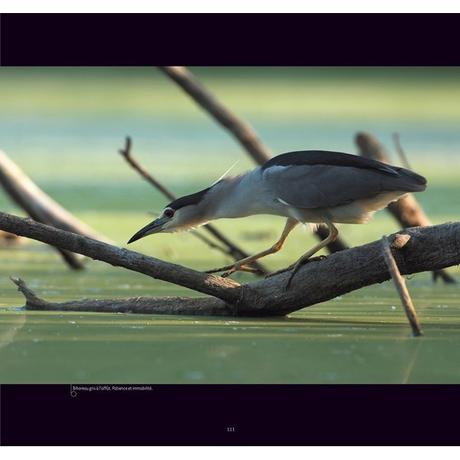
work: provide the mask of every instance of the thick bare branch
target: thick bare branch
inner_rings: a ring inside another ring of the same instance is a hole
[[[262,164],[271,158],[271,152],[261,141],[254,130],[249,124],[244,122],[216,98],[212,93],[207,90],[187,68],[180,66],[160,66],[159,68],[173,80],[209,114],[219,123],[225,128],[230,131],[233,135],[258,164]]]
[[[179,66],[162,67],[158,67],[174,81],[200,106],[220,124],[227,129],[254,160],[257,164],[261,165],[271,158],[272,154],[269,148],[260,140],[255,131],[250,125],[239,118],[220,101],[207,89],[198,80],[187,68]],[[348,247],[341,238],[337,238],[333,243],[328,244],[327,248],[330,252],[334,252],[346,249]],[[329,232],[326,226],[320,224],[315,231],[316,236],[321,240],[325,239]]]
[[[393,203],[390,203],[386,209],[403,227],[426,226],[432,225],[420,204],[411,193]],[[374,159],[386,163],[390,163],[389,157],[383,145],[373,136],[367,133],[357,133],[355,140],[360,154],[365,157]],[[440,277],[447,283],[455,283],[455,279],[451,277],[445,270],[433,271],[433,279],[435,280]]]
[[[99,260],[198,291],[218,298],[227,305],[220,303],[203,304],[199,313],[212,315],[230,311],[236,316],[278,316],[287,314],[302,308],[328,300],[365,286],[385,281],[390,277],[382,250],[381,240],[333,254],[322,260],[311,262],[303,266],[296,275],[289,290],[285,290],[288,272],[242,286],[227,278],[209,275],[120,248],[41,224],[31,220],[0,213],[0,229],[48,243]],[[394,256],[401,274],[407,274],[439,269],[460,264],[460,223],[450,223],[436,226],[410,228],[389,237],[391,244],[395,240],[407,240],[404,245],[396,245]],[[172,301],[154,298],[144,300],[142,306],[151,306],[143,312],[172,314],[183,311],[193,314],[192,301],[176,299]],[[86,300],[86,307],[97,311],[98,304],[103,312],[109,309],[108,302],[101,304],[93,300]],[[130,309],[134,302],[130,300],[111,301],[114,309],[121,308]],[[70,309],[72,304],[83,308],[79,301],[65,302],[65,309]],[[55,309],[59,309],[61,304],[53,304]],[[179,310],[183,301],[185,310]]]
[[[259,302],[265,313],[286,314],[301,308],[331,299],[357,289],[389,279],[388,270],[382,253],[380,240],[371,243],[332,254],[323,260],[306,264],[296,275],[292,283],[292,287],[287,292],[282,289],[289,276],[289,272],[258,282],[252,283],[240,302],[239,311],[243,310],[241,306],[251,303],[251,296],[264,298],[264,302]],[[397,233],[410,235],[410,239],[405,246],[394,253],[401,275],[440,269],[460,264],[460,223],[449,223],[437,226],[408,228]],[[388,237],[392,243],[395,235]]]
[[[237,260],[245,258],[249,255],[235,244],[229,240],[226,236],[211,224],[208,224],[202,227],[213,235],[218,240],[224,244],[225,248],[218,245],[197,231],[192,231],[192,234],[202,240],[210,247],[221,251]],[[150,174],[132,155],[132,142],[130,137],[127,137],[125,143],[125,147],[119,150],[119,152],[133,169],[139,173],[144,179],[152,185],[170,200],[175,200],[176,196],[165,186]],[[256,262],[252,264],[252,265],[258,274],[268,274],[268,270],[261,264]]]
[[[46,194],[3,152],[0,151],[0,183],[13,201],[28,213],[28,215],[38,222],[46,223],[61,229],[84,235],[104,241],[109,241],[107,239],[76,218],[55,201]],[[83,268],[83,259],[75,254],[70,253],[62,249],[56,248],[61,254],[63,258],[71,268],[78,269]]]
[[[207,294],[215,296],[227,301],[238,301],[239,297],[238,290],[239,284],[232,280],[210,275],[177,265],[173,264],[129,250],[116,247],[100,241],[65,231],[27,219],[0,212],[0,229],[50,244],[60,248],[86,256],[96,260],[100,260],[115,266],[119,266],[159,279],[198,291]]]

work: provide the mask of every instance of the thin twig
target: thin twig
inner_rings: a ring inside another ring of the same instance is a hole
[[[232,254],[229,249],[226,248],[217,244],[209,238],[195,230],[191,230],[191,234],[198,238],[212,249],[218,250],[219,251],[227,255],[232,256]]]
[[[412,300],[404,280],[399,271],[398,267],[391,250],[387,237],[385,235],[382,239],[383,253],[387,266],[399,295],[414,336],[421,336],[422,332]]]
[[[203,228],[224,244],[225,248],[216,244],[212,241],[196,231],[193,231],[192,234],[199,238],[210,247],[218,250],[232,257],[236,260],[239,260],[248,257],[248,254],[232,242],[211,224],[206,224]],[[132,155],[132,141],[129,135],[126,139],[124,148],[119,150],[119,152],[133,169],[139,173],[144,179],[156,188],[169,199],[173,200],[177,198],[172,192],[149,173]],[[260,263],[255,262],[251,265],[256,269],[254,273],[261,275],[265,275],[270,272]]]
[[[209,114],[223,127],[230,132],[237,141],[253,159],[257,164],[262,165],[271,158],[272,154],[270,150],[261,140],[257,135],[252,126],[242,120],[220,101],[206,88],[199,81],[186,67],[178,66],[161,66],[158,68],[176,83],[201,107]],[[347,245],[341,238],[337,238],[334,242],[327,245],[327,249],[332,253],[342,250],[347,249]],[[326,226],[321,224],[313,231],[318,239],[323,240],[326,238],[329,232]]]
[[[119,150],[119,152],[132,167],[135,170],[148,182],[160,191],[164,195],[169,199],[172,200],[176,199],[176,196],[171,192],[162,184],[158,181],[144,168],[134,159],[131,152],[132,148],[132,141],[130,136],[127,136],[125,140],[125,147]]]
[[[395,148],[400,158],[400,160],[404,167],[410,170],[412,169],[410,165],[406,155],[400,141],[400,137],[399,133],[393,133],[392,137],[394,142]]]
[[[33,305],[37,307],[46,305],[47,302],[37,296],[25,283],[22,279],[14,277],[10,277],[10,280],[17,286],[19,291],[23,294],[26,299],[26,306]]]

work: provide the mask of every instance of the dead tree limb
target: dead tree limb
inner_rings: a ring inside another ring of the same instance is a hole
[[[208,91],[186,67],[178,66],[160,66],[159,68],[170,78],[174,81],[200,106],[220,124],[231,133],[246,150],[258,164],[262,164],[269,160],[271,156],[271,152],[262,142],[258,137],[254,129],[247,123],[243,121],[238,117],[215,97],[212,93]]]
[[[387,208],[390,213],[402,227],[429,226],[433,224],[430,221],[420,205],[412,194],[409,194],[395,202],[389,204]],[[389,157],[383,145],[373,136],[367,133],[357,133],[355,141],[359,149],[360,155],[386,163],[390,163]],[[433,281],[440,277],[446,283],[456,283],[455,279],[443,270],[437,270],[433,271]]]
[[[260,139],[253,128],[247,123],[243,121],[238,117],[221,102],[206,88],[202,85],[199,81],[186,67],[178,66],[160,66],[159,68],[170,78],[182,88],[189,96],[221,125],[230,132],[233,136],[254,160],[257,164],[262,165],[271,158],[272,154],[270,150]],[[339,237],[333,243],[329,243],[327,247],[330,253],[346,249],[348,247],[343,240]],[[314,232],[319,239],[323,240],[328,236],[329,232],[327,228],[323,225],[319,225]]]
[[[39,223],[0,212],[0,229],[50,244],[93,258],[212,296],[217,299],[204,301],[196,313],[203,315],[232,314],[236,316],[281,316],[305,307],[328,300],[365,286],[386,281],[390,277],[382,251],[381,240],[333,254],[324,259],[304,265],[297,274],[289,290],[285,289],[289,272],[279,274],[269,278],[244,285],[240,285],[233,280],[199,272],[88,238]],[[439,226],[410,228],[398,233],[411,237],[408,242],[394,253],[401,275],[437,269],[460,264],[460,223],[448,223]],[[176,298],[171,301],[155,298],[142,301],[143,313],[149,313],[194,314],[193,301]],[[101,311],[114,311],[118,308],[128,311],[136,306],[136,299],[115,300],[100,304]],[[69,309],[76,304],[80,309],[91,308],[96,312],[99,304],[94,300],[65,302],[65,308]],[[53,304],[56,310],[63,304]],[[35,304],[32,297],[28,304]],[[35,302],[39,307],[44,308],[42,304]],[[392,243],[395,235],[389,237]],[[109,310],[111,303],[114,310]]]
[[[218,240],[225,245],[225,248],[218,245],[197,231],[193,231],[192,234],[206,243],[209,247],[220,250],[220,251],[236,260],[240,260],[249,256],[249,254],[244,251],[231,241],[221,232],[211,224],[208,224],[202,227],[211,234]],[[158,190],[167,198],[174,201],[177,197],[165,186],[150,174],[132,155],[132,142],[130,137],[128,136],[125,141],[125,147],[119,150],[119,152],[133,169],[139,173],[144,179]],[[270,272],[259,262],[253,262],[252,267],[256,270],[255,273],[265,275]]]
[[[24,210],[30,217],[39,222],[46,223],[60,229],[77,233],[101,240],[108,241],[107,239],[76,218],[55,201],[46,194],[3,152],[0,151],[0,183],[13,201]],[[83,260],[80,256],[58,248],[54,248],[58,251],[69,266],[74,269],[79,269],[83,268]]]
[[[145,297],[136,297],[124,299],[85,299],[74,301],[58,303],[48,302],[38,297],[21,279],[12,277],[11,280],[17,285],[18,289],[24,296],[26,300],[26,309],[31,310],[62,311],[124,313],[147,314],[164,314],[216,316],[233,316],[234,309],[218,298],[212,297],[163,297],[159,298]]]
[[[121,249],[115,246],[74,233],[65,231],[27,219],[0,212],[0,229],[36,240],[73,252],[89,257],[96,260],[100,260],[115,266],[120,266],[146,275],[154,278],[169,282],[230,301],[238,301],[238,295],[234,288],[240,285],[232,280],[228,280],[217,276],[213,276],[177,265],[168,263],[127,249]]]
[[[414,336],[421,336],[422,332],[412,300],[406,285],[405,280],[401,275],[399,271],[398,266],[392,254],[390,246],[387,237],[383,237],[382,240],[383,251],[384,257],[394,283],[399,295]],[[405,246],[408,240],[404,241]]]

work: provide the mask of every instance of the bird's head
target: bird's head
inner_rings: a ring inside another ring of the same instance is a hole
[[[178,231],[189,230],[195,227],[205,224],[210,219],[207,217],[206,206],[203,205],[206,195],[210,188],[208,188],[199,192],[179,198],[168,204],[163,210],[159,217],[135,233],[128,242],[129,244],[151,234],[160,233],[169,233]]]

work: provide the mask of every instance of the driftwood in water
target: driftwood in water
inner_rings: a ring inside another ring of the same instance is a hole
[[[421,206],[412,194],[409,194],[395,202],[388,205],[386,209],[400,224],[404,228],[419,226],[428,226],[432,225]],[[360,155],[386,163],[390,163],[389,157],[383,145],[373,136],[367,133],[358,133],[355,139]],[[445,283],[455,283],[455,279],[443,270],[433,270],[433,279],[436,280],[439,276]]]
[[[206,237],[197,231],[191,231],[193,235],[200,239],[211,248],[216,249],[231,257],[235,260],[244,259],[250,255],[247,253],[230,240],[212,224],[208,224],[201,227],[207,231],[225,246],[216,245],[211,239]],[[130,137],[126,137],[125,147],[119,150],[119,152],[134,170],[149,183],[170,200],[175,200],[177,197],[165,186],[150,174],[132,155],[132,142]],[[253,262],[252,266],[257,274],[268,274],[269,272],[263,265],[258,262]]]
[[[26,300],[25,308],[29,310],[64,311],[83,312],[114,313],[157,314],[178,315],[233,316],[233,308],[218,299],[214,297],[161,297],[157,298],[147,297],[135,297],[123,299],[84,299],[59,303],[53,303],[42,299],[35,294],[21,279],[12,277],[11,280],[18,286],[18,290],[23,294]]]
[[[221,125],[231,133],[258,164],[262,164],[271,158],[271,152],[262,142],[253,128],[230,110],[207,89],[200,82],[186,67],[180,66],[165,66],[159,68],[170,78],[182,88],[189,96]]]
[[[305,307],[325,301],[363,287],[388,280],[390,276],[382,250],[381,240],[335,253],[322,260],[310,262],[302,267],[296,275],[289,290],[284,290],[290,272],[281,273],[266,279],[242,285],[230,279],[200,272],[91,239],[8,214],[0,213],[0,229],[31,238],[117,266],[131,270],[212,296],[197,300],[188,298],[150,299],[142,298],[142,313],[193,314],[207,315],[264,316],[281,316]],[[404,247],[396,250],[394,255],[401,274],[407,274],[443,268],[460,264],[460,223],[450,223],[436,226],[411,228],[399,233],[410,237]],[[91,300],[67,302],[63,304],[53,304],[52,308],[70,310],[74,304],[77,310],[106,311],[135,311],[139,306],[138,298],[130,299],[101,301]],[[40,299],[35,303],[32,297],[28,302],[28,307],[46,309],[48,304]],[[194,310],[195,301],[202,306]],[[392,243],[396,235],[388,237]]]
[[[176,83],[200,106],[209,114],[222,126],[227,129],[258,165],[262,165],[271,158],[272,154],[270,150],[260,139],[253,128],[237,116],[220,101],[206,88],[200,82],[186,67],[178,66],[160,66],[159,68]],[[339,236],[335,241],[327,245],[328,250],[332,253],[341,250],[348,249],[346,244]],[[325,225],[318,225],[314,232],[319,239],[323,240],[329,235],[329,231]]]
[[[3,152],[0,151],[0,183],[11,199],[27,213],[32,218],[37,221],[51,225],[57,228],[87,236],[108,242],[109,240],[97,233],[87,225],[80,221],[45,193]],[[83,258],[60,248],[56,248],[61,254],[63,258],[71,268],[78,269],[83,268]]]

